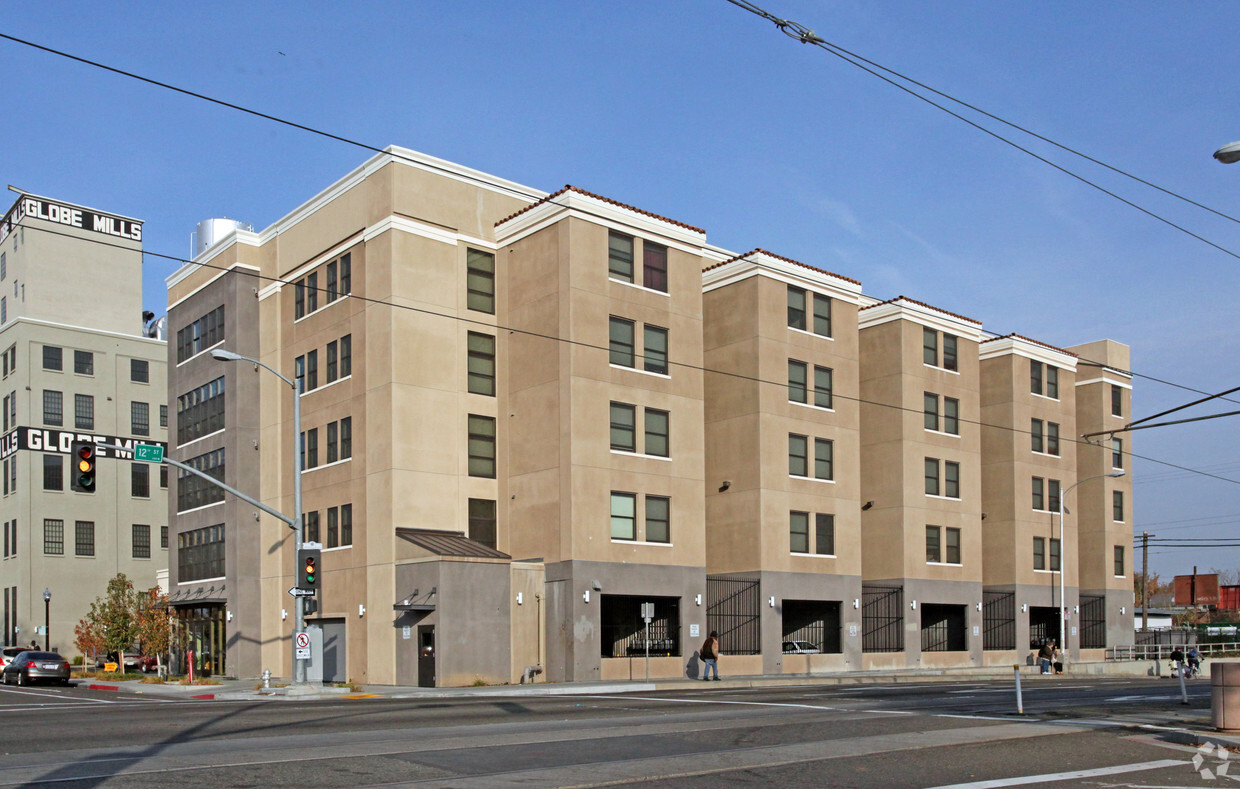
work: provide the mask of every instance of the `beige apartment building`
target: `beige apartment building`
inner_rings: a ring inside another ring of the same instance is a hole
[[[0,563],[5,645],[45,644],[69,656],[76,654],[73,630],[118,573],[124,573],[140,591],[156,586],[168,562],[167,477],[159,466],[133,461],[132,453],[101,449],[94,492],[74,491],[71,444],[78,439],[129,447],[135,443],[166,444],[166,345],[142,311],[142,221],[59,200],[22,193],[0,221],[0,406],[4,440],[0,446],[0,522],[3,528],[3,559]]]
[[[307,624],[322,631],[324,680],[430,685],[698,676],[697,648],[710,630],[721,632],[725,674],[826,672],[892,665],[975,665],[989,660],[980,631],[986,593],[1017,581],[986,574],[981,324],[907,299],[880,303],[861,294],[861,282],[760,250],[741,256],[710,246],[699,228],[573,187],[549,194],[406,149],[388,148],[263,231],[231,230],[169,278],[171,453],[285,513],[292,513],[295,454],[301,460],[305,538],[323,544],[322,580]],[[177,557],[170,569],[174,603],[218,671],[241,676],[290,673],[293,659],[293,540],[287,525],[205,484],[177,475],[168,505]],[[1121,641],[1125,606],[1120,585],[1101,578],[1091,588],[1115,589],[1114,638]],[[214,359],[215,348],[257,359],[291,384],[255,365]],[[300,435],[293,428],[293,398],[301,404]]]

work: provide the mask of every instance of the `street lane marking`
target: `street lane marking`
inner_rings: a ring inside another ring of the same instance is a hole
[[[1002,787],[1068,780],[1132,772],[1140,772],[1165,768],[1174,766],[1191,765],[1191,761],[1172,759],[1066,772],[981,781],[938,786],[930,789],[996,789]]]
[[[628,696],[583,695],[579,697],[618,700],[638,700],[677,703],[733,705],[780,707],[798,708],[828,711],[853,711],[843,707],[777,702],[758,702],[700,699],[689,699],[650,697]]]

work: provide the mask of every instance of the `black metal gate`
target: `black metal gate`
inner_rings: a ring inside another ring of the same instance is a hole
[[[1080,595],[1080,649],[1101,649],[1106,647],[1105,597]]]
[[[1015,592],[990,592],[984,593],[983,618],[983,650],[1014,650],[1016,646]]]
[[[899,652],[904,650],[904,622],[903,587],[863,585],[862,590],[863,605],[862,610],[863,637],[862,646],[863,652]]]
[[[720,648],[723,653],[736,655],[759,654],[761,650],[760,629],[760,582],[756,579],[721,576],[707,576],[707,630],[719,633]]]

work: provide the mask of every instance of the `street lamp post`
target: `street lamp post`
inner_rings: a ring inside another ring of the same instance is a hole
[[[1066,564],[1066,538],[1064,517],[1066,510],[1065,503],[1068,493],[1076,487],[1087,481],[1103,478],[1117,478],[1125,475],[1124,469],[1114,472],[1087,477],[1078,481],[1061,492],[1059,500],[1060,548],[1059,589],[1060,614],[1059,621],[1059,645],[1064,654],[1065,662],[1068,655],[1068,646],[1066,640],[1066,629],[1065,624],[1067,616],[1065,586]],[[1079,569],[1078,571],[1078,586],[1079,584]]]
[[[1221,163],[1228,164],[1232,164],[1240,161],[1240,140],[1224,146],[1217,150],[1213,155],[1215,159]]]
[[[50,607],[51,593],[49,588],[45,588],[43,592],[43,597],[45,604],[45,638],[44,651],[50,651]]]
[[[223,361],[243,361],[253,363],[256,369],[262,367],[275,375],[291,387],[293,394],[293,422],[294,508],[292,528],[294,535],[294,556],[303,546],[302,482],[301,433],[301,417],[300,394],[296,383],[261,361],[219,348],[211,351],[212,358]],[[299,633],[305,630],[305,612],[304,597],[298,596],[293,600],[294,616],[294,632]],[[294,683],[300,685],[306,683],[306,664],[293,653],[293,675]]]

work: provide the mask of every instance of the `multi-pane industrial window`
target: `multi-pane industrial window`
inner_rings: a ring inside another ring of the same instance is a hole
[[[495,272],[494,255],[476,249],[467,249],[467,305],[469,309],[491,314],[495,313]]]
[[[94,410],[94,399],[92,395],[80,394],[75,394],[75,428],[79,430],[93,430],[95,425]]]
[[[1049,540],[1049,567],[1047,561],[1047,539],[1042,537],[1033,537],[1033,565],[1035,570],[1049,570],[1053,572],[1059,572],[1061,559],[1060,540],[1053,538]]]
[[[75,521],[75,556],[95,556],[95,526],[94,522],[84,521]]]
[[[326,513],[327,526],[326,543],[326,548],[333,548],[352,545],[352,504],[346,504],[338,507],[327,508]]]
[[[788,327],[806,331],[825,337],[832,337],[831,316],[831,300],[827,296],[809,292],[801,288],[789,286],[787,293],[787,311]],[[807,314],[807,307],[812,307],[812,317]]]
[[[149,383],[150,378],[149,361],[144,359],[130,359],[130,382]]]
[[[146,436],[150,434],[149,404],[144,402],[134,401],[131,404],[131,430],[134,435],[142,436]]]
[[[48,425],[59,426],[63,424],[63,396],[60,391],[48,390],[44,390],[43,395],[43,422]]]
[[[329,342],[326,347],[326,383],[329,384],[339,379],[343,379],[351,375],[351,334],[342,337],[337,341]]]
[[[160,527],[160,545],[161,549],[168,549],[168,526],[164,525]]]
[[[926,559],[928,563],[961,564],[960,528],[951,527],[943,527],[932,525],[926,525]]]
[[[43,462],[43,489],[50,491],[63,491],[64,463],[60,454],[42,454]]]
[[[64,555],[64,521],[60,519],[43,519],[43,551],[45,555]]]
[[[44,370],[61,371],[63,368],[62,353],[62,348],[57,346],[43,345],[43,361],[42,366]]]
[[[925,491],[926,495],[940,496],[956,499],[960,499],[959,476],[959,463],[954,461],[944,461],[934,458],[925,458]]]
[[[1124,492],[1117,490],[1113,492],[1113,521],[1118,522],[1124,522]]]
[[[958,370],[958,338],[953,335],[928,328],[923,328],[923,364],[953,371]],[[940,338],[941,340],[941,357],[940,354]]]
[[[1032,477],[1032,500],[1033,510],[1058,512],[1060,504],[1060,481],[1052,479],[1048,480],[1038,477]]]
[[[1030,360],[1031,393],[1041,395],[1053,399],[1058,399],[1058,368],[1035,360]]]
[[[151,531],[149,525],[139,524],[131,524],[131,533],[132,557],[136,559],[143,558],[150,558],[151,554]]]
[[[93,359],[94,355],[91,351],[74,350],[74,372],[78,374],[89,375],[93,375]]]
[[[468,415],[468,476],[491,478],[496,478],[496,420],[491,417]]]
[[[810,477],[809,452],[809,437],[804,435],[789,434],[789,476]],[[816,438],[813,441],[814,453],[813,478],[823,480],[833,480],[833,440]]]
[[[468,502],[468,538],[493,549],[497,548],[497,529],[496,502],[492,500],[470,498]]]
[[[495,396],[496,360],[495,336],[472,332],[468,332],[467,384],[469,392],[489,396]]]
[[[1118,385],[1110,384],[1111,408],[1111,413],[1115,416],[1122,416],[1122,388]]]
[[[1114,548],[1114,575],[1117,577],[1123,577],[1125,574],[1125,547],[1117,544]]]
[[[1123,440],[1119,438],[1111,438],[1112,454],[1112,467],[1118,469],[1123,469]]]
[[[334,421],[327,424],[326,429],[326,462],[331,463],[351,458],[351,417],[344,417],[338,422]]]
[[[638,540],[637,494],[612,491],[611,496],[611,538],[618,540]],[[670,501],[669,497],[645,495],[643,540],[647,542],[670,543]]]
[[[959,436],[959,402],[957,398],[944,397],[928,392],[924,392],[924,425],[925,429]]]
[[[182,532],[178,534],[177,557],[177,581],[184,582],[223,577],[225,573],[225,532],[224,523]]]
[[[181,470],[178,474],[178,513],[224,500],[224,490],[202,478]],[[187,460],[186,464],[220,481],[224,480],[226,464],[225,451],[223,447]]]
[[[177,433],[178,444],[183,444],[224,428],[225,412],[225,378],[222,376],[177,397],[178,424]]]
[[[148,463],[131,463],[131,496],[137,498],[150,498],[150,467]]]
[[[814,513],[814,533],[812,546],[810,539],[810,513],[793,511],[790,514],[790,552],[795,553],[812,553],[820,555],[834,555],[834,515],[825,513]]]
[[[224,340],[224,307],[222,305],[177,331],[177,360],[178,364]]]

